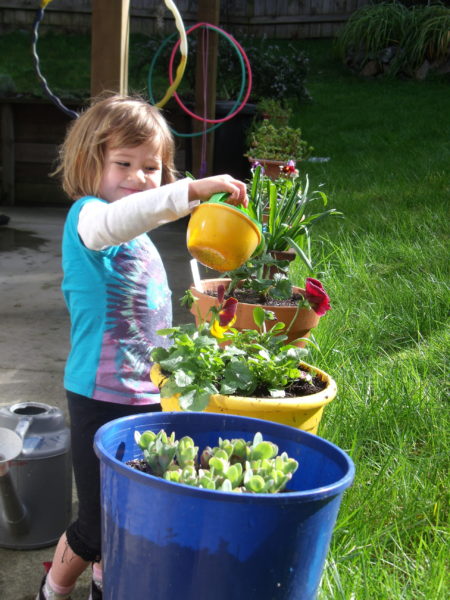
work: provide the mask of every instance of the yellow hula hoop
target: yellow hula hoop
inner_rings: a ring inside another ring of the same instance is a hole
[[[174,16],[175,24],[180,36],[180,49],[181,55],[180,62],[177,68],[175,78],[173,82],[167,90],[164,96],[155,106],[159,108],[163,107],[173,95],[180,83],[185,71],[187,60],[188,45],[187,44],[187,38],[183,22],[180,14],[176,6],[172,0],[163,0],[166,6]]]

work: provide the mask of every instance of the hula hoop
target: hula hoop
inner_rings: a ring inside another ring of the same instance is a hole
[[[167,90],[162,100],[155,104],[156,107],[160,108],[164,106],[176,91],[182,79],[186,67],[188,47],[187,42],[187,36],[181,16],[176,6],[172,0],[164,0],[166,6],[172,14],[175,20],[175,24],[179,34],[178,48],[180,45],[181,58],[177,68],[175,80],[171,79],[169,88]]]
[[[37,9],[33,25],[32,38],[32,55],[36,73],[39,81],[40,82],[44,92],[51,101],[63,112],[68,116],[75,119],[80,116],[77,112],[70,109],[63,104],[60,98],[55,95],[50,89],[47,81],[40,69],[40,60],[37,51],[37,43],[39,36],[39,26],[43,18],[46,6],[53,0],[41,0],[40,8]]]
[[[187,37],[181,16],[176,6],[172,0],[163,0],[166,6],[172,14],[175,20],[175,24],[179,34],[179,38],[177,48],[180,47],[181,57],[179,64],[177,68],[175,80],[171,77],[170,86],[162,99],[157,104],[153,99],[152,103],[159,108],[165,105],[175,92],[181,81],[186,67],[187,59]],[[60,99],[50,89],[47,81],[40,69],[40,60],[37,51],[37,43],[39,35],[39,26],[44,16],[45,8],[52,0],[41,0],[39,9],[37,9],[35,19],[33,24],[32,41],[32,54],[36,73],[38,78],[45,93],[52,102],[69,117],[74,118],[78,118],[79,114],[65,106]]]
[[[152,83],[153,74],[157,60],[168,43],[175,37],[176,33],[172,33],[163,40],[157,51],[152,58],[149,68],[147,83],[148,92],[151,103],[155,105]],[[246,72],[243,58],[239,50],[232,37],[228,40],[235,50],[240,63],[242,76],[241,81],[241,85],[238,96],[227,116],[233,113],[240,104],[243,96],[246,83]],[[183,137],[187,138],[192,137],[197,137],[211,132],[215,130],[224,123],[220,122],[202,131],[190,133],[181,133],[171,128],[170,129],[173,134],[179,137]]]
[[[186,32],[186,36],[200,27],[205,27],[216,31],[225,37],[231,42],[232,41],[235,46],[239,51],[244,60],[248,75],[248,79],[247,90],[243,100],[236,110],[230,113],[225,117],[221,119],[210,119],[202,117],[192,112],[184,105],[176,92],[173,95],[179,106],[191,117],[203,122],[216,124],[226,122],[235,116],[246,104],[251,92],[252,84],[252,74],[250,64],[247,56],[242,46],[229,34],[219,27],[204,22],[200,22],[191,27]],[[179,41],[174,46],[171,56],[169,68],[169,79],[171,83],[173,79],[173,74],[172,72],[174,56],[179,46]]]

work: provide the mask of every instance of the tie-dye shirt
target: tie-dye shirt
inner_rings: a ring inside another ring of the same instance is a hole
[[[68,213],[63,236],[63,268],[64,274],[62,289],[71,317],[71,349],[66,365],[64,383],[66,390],[98,400],[126,404],[146,404],[159,402],[159,392],[149,380],[150,365],[149,352],[154,345],[164,345],[164,339],[155,332],[160,328],[170,327],[172,319],[171,296],[164,267],[160,255],[147,234],[142,234],[128,242],[98,250],[92,250],[86,247],[81,240],[77,229],[80,211],[87,202],[99,202],[98,198],[86,197],[75,202]]]

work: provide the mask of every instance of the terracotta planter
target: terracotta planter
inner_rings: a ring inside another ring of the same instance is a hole
[[[288,425],[311,433],[316,434],[323,413],[324,407],[336,397],[337,391],[336,383],[326,372],[302,362],[302,367],[312,371],[328,384],[326,388],[318,393],[296,398],[261,398],[234,396],[212,395],[204,412],[231,414],[256,418]],[[163,411],[167,412],[180,411],[178,395],[167,398],[160,398]],[[162,387],[166,378],[161,372],[159,365],[154,364],[151,371],[151,380],[157,387]]]
[[[203,320],[207,319],[209,309],[217,304],[217,299],[203,292],[203,290],[216,291],[219,285],[223,284],[227,287],[230,279],[225,278],[221,279],[210,279],[202,280],[202,291],[193,285],[189,288],[197,300],[191,308],[191,312],[196,319],[196,323],[199,324],[199,313]],[[302,337],[309,337],[311,329],[318,325],[320,318],[312,309],[306,308],[301,308],[293,325],[287,335],[289,342]],[[237,306],[236,321],[233,327],[239,330],[248,329],[254,329],[255,325],[253,319],[253,310],[257,305],[239,302]],[[265,305],[264,308],[274,312],[277,319],[266,324],[270,328],[279,321],[284,322],[287,328],[294,317],[296,310],[296,306],[277,306]],[[294,286],[293,289],[295,293],[302,293],[302,289]],[[305,342],[297,342],[298,347],[304,347]]]
[[[260,158],[248,157],[251,164],[256,162],[260,164],[264,168],[264,172],[270,179],[274,180],[278,179],[281,175],[281,168],[286,165],[286,161],[282,161]]]

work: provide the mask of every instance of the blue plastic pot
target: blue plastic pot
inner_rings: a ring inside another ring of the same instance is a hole
[[[267,600],[313,600],[316,595],[336,518],[344,490],[351,485],[354,475],[354,463],[341,449],[321,438],[291,427],[257,419],[208,413],[169,413],[144,414],[115,420],[100,428],[95,437],[95,450],[101,462],[102,492],[102,523],[105,600],[122,600],[129,597],[160,600],[228,600],[232,599]],[[134,440],[134,431],[148,430],[174,432],[178,438],[189,434],[200,448],[216,445],[219,437],[252,439],[255,432],[260,431],[265,439],[272,441],[301,464],[289,484],[290,493],[271,495],[211,491],[173,483],[137,471],[123,463],[142,455]]]

